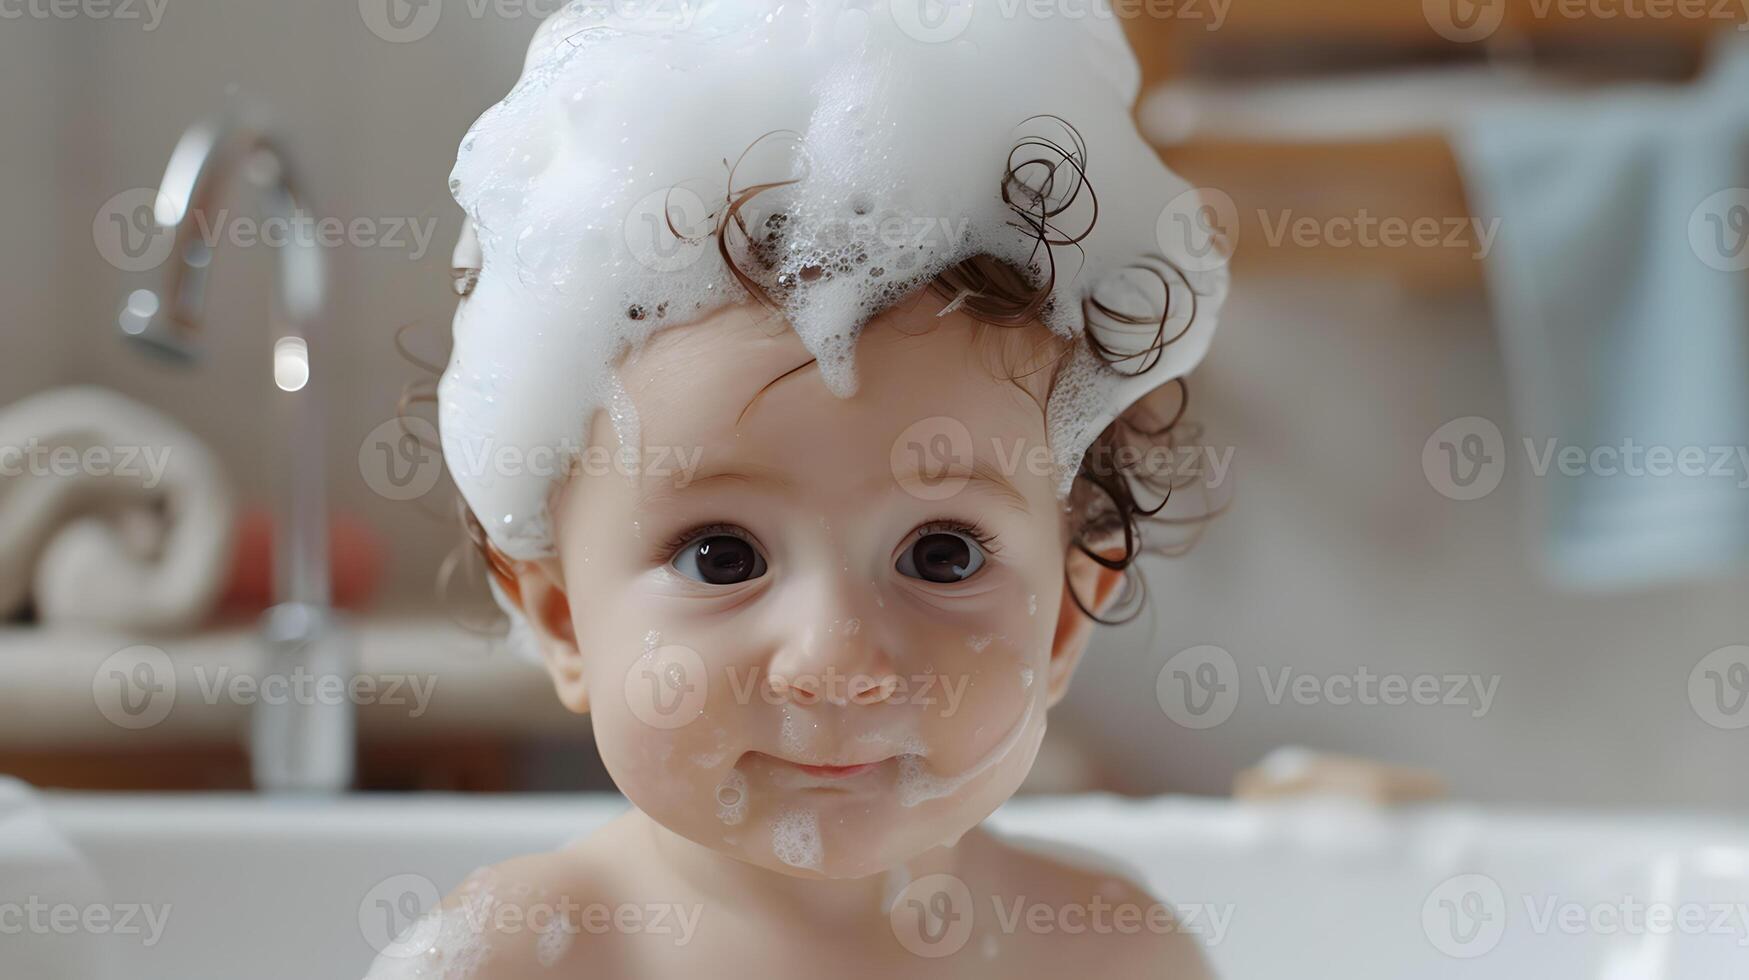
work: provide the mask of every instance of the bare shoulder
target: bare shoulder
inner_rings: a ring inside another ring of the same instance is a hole
[[[578,847],[559,851],[525,856],[474,872],[436,907],[412,924],[394,943],[381,952],[364,980],[407,980],[440,976],[450,980],[515,980],[525,977],[547,976],[572,960],[587,957],[593,964],[610,966],[615,952],[586,926],[587,909],[601,905],[611,885]]]
[[[1003,903],[1004,910],[994,910],[1003,928],[1038,937],[1074,960],[1095,952],[1106,974],[1114,977],[1157,978],[1164,980],[1205,980],[1212,976],[1202,950],[1210,926],[1201,907],[1178,905],[1157,897],[1136,880],[1135,873],[1100,853],[1024,838],[992,837],[986,841],[1000,858],[1002,870],[993,888],[992,904]]]

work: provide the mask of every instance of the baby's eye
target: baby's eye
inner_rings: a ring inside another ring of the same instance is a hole
[[[766,562],[755,545],[745,537],[720,529],[708,529],[690,537],[670,562],[674,569],[688,578],[710,585],[733,585],[756,579],[766,573]]]
[[[895,566],[902,575],[932,583],[951,584],[966,581],[985,564],[985,548],[970,529],[936,528],[921,528],[916,541],[901,552]]]

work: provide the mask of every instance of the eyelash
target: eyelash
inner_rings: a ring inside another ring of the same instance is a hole
[[[923,524],[910,536],[913,542],[931,534],[951,532],[959,533],[973,540],[991,557],[998,555],[1000,550],[996,543],[995,537],[976,523],[955,518],[939,518]]]
[[[662,565],[672,562],[686,545],[700,538],[717,535],[736,537],[758,546],[749,535],[732,524],[715,523],[694,527],[683,531],[664,542],[652,557],[653,561]],[[961,534],[974,540],[991,558],[1001,553],[994,536],[975,523],[956,518],[944,517],[931,520],[921,525],[908,538],[913,542],[931,534],[952,532]]]
[[[735,537],[753,544],[758,545],[748,534],[733,525],[718,523],[694,527],[683,531],[664,542],[652,556],[654,563],[665,564],[671,562],[677,557],[684,546],[700,538],[719,535]]]

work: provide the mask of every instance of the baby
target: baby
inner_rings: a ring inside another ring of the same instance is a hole
[[[999,840],[978,825],[1020,786],[1097,621],[1122,602],[1145,527],[1175,480],[1141,450],[1171,445],[1185,374],[1205,352],[1226,281],[1187,186],[1163,169],[1129,122],[1137,68],[1112,19],[1050,23],[963,4],[932,20],[918,3],[738,3],[668,11],[573,5],[543,24],[518,87],[466,136],[452,186],[472,225],[458,253],[456,348],[439,390],[444,448],[517,645],[541,659],[563,704],[589,719],[604,763],[634,808],[585,841],[478,872],[378,959],[370,978],[1061,976],[1095,963],[1107,976],[1202,977],[1202,957],[1159,902],[1121,874]]]

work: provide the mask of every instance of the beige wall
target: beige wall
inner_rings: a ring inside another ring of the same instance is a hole
[[[1540,576],[1527,466],[1509,466],[1503,485],[1483,499],[1460,503],[1437,494],[1422,471],[1422,446],[1448,420],[1476,415],[1497,421],[1511,447],[1516,439],[1497,336],[1479,295],[1436,301],[1405,296],[1390,284],[1340,279],[1315,282],[1238,281],[1213,352],[1193,383],[1196,412],[1217,444],[1234,446],[1234,504],[1188,556],[1151,566],[1152,618],[1098,636],[1065,709],[1137,789],[1225,792],[1234,773],[1286,743],[1377,757],[1443,771],[1465,799],[1627,804],[1674,802],[1729,808],[1749,806],[1744,732],[1709,727],[1689,702],[1688,676],[1703,656],[1720,647],[1749,643],[1748,575],[1614,594],[1579,595],[1553,589]],[[1493,703],[1480,719],[1461,706],[1271,703],[1259,666],[1277,682],[1284,667],[1319,680],[1356,674],[1363,665],[1375,675],[1476,674],[1499,679]],[[1228,721],[1195,731],[1166,718],[1156,699],[1156,677],[1170,656],[1203,643],[1225,648],[1240,669],[1239,702]]]
[[[59,177],[62,129],[54,123],[70,102],[68,86],[45,83],[55,77],[69,47],[70,31],[57,25],[44,25],[46,29],[26,31],[7,23],[0,26],[0,212],[5,215],[0,227],[0,403],[51,385],[68,371],[72,346],[67,329],[67,305],[74,290],[62,271],[73,234],[64,218],[65,184]]]

